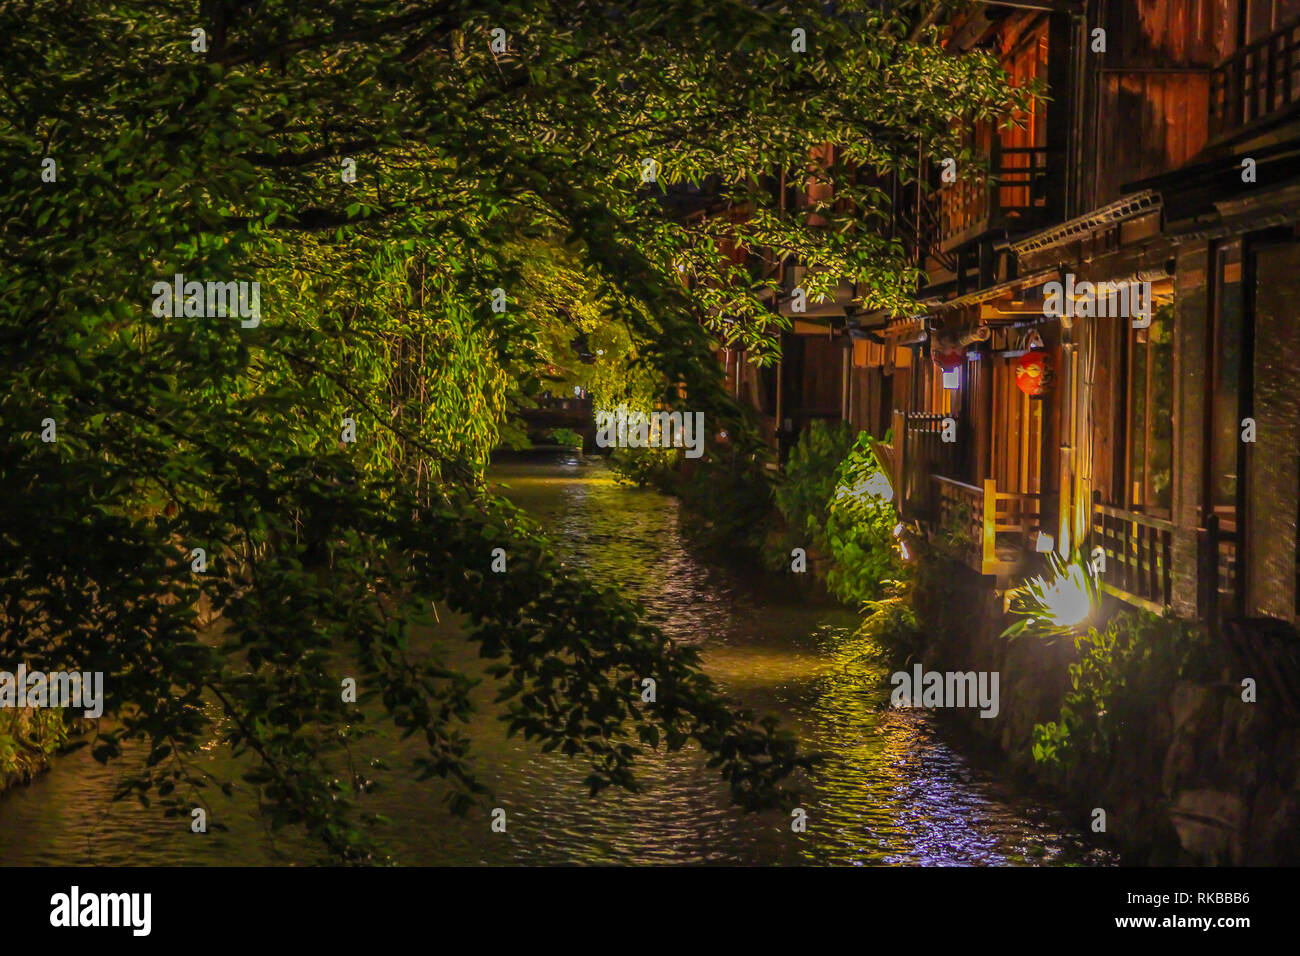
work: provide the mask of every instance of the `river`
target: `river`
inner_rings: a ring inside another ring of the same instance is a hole
[[[643,791],[587,797],[582,766],[507,736],[490,710],[491,688],[482,688],[480,710],[467,730],[475,742],[477,767],[507,815],[506,833],[492,833],[485,812],[454,818],[439,801],[435,785],[394,770],[365,804],[390,820],[380,833],[397,863],[423,865],[620,863],[984,865],[1095,865],[1115,862],[1043,801],[1017,791],[949,746],[925,712],[890,710],[882,669],[851,636],[857,616],[841,608],[815,601],[769,577],[710,566],[687,548],[676,501],[616,483],[602,465],[568,460],[495,467],[492,474],[512,499],[546,524],[567,559],[644,604],[650,618],[678,640],[699,646],[707,670],[728,694],[759,712],[776,712],[810,749],[827,754],[806,793],[807,830],[795,834],[786,814],[745,815],[728,806],[724,789],[696,751],[649,754],[639,770]],[[312,862],[316,849],[292,833],[268,833],[246,787],[231,798],[212,795],[212,815],[229,829],[191,834],[188,820],[166,820],[157,810],[109,800],[123,771],[120,765],[101,766],[84,749],[62,757],[32,784],[0,794],[0,863],[8,865],[294,864]],[[449,660],[473,668],[476,658],[447,628]],[[415,752],[407,745],[380,738],[366,743],[373,754]],[[230,759],[214,744],[203,757],[215,771],[230,771]]]

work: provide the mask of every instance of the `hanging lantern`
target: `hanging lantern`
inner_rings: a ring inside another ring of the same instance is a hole
[[[1016,385],[1025,394],[1036,397],[1044,395],[1052,381],[1052,371],[1050,357],[1046,350],[1034,349],[1021,356],[1015,365]]]
[[[965,349],[951,349],[933,352],[933,361],[945,372],[953,372],[960,368],[965,360]]]
[[[965,360],[965,351],[959,348],[933,352],[933,359],[943,372],[943,386],[947,389],[959,389],[959,370]]]

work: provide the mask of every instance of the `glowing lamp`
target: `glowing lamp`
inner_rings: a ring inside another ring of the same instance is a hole
[[[872,473],[865,483],[864,487],[867,492],[887,503],[892,501],[894,495],[892,486],[887,476],[883,472],[877,471]]]
[[[1016,385],[1024,393],[1031,396],[1040,396],[1045,393],[1051,380],[1051,367],[1048,353],[1044,350],[1032,350],[1021,356],[1015,365]]]
[[[1088,617],[1092,610],[1087,586],[1082,569],[1076,565],[1071,565],[1064,576],[1058,577],[1050,583],[1039,577],[1034,580],[1041,586],[1049,619],[1058,626],[1071,627],[1081,623]]]

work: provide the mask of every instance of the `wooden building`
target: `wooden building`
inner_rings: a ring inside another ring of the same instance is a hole
[[[1215,620],[1222,615],[1260,615],[1295,621],[1300,610],[1297,555],[1300,514],[1300,389],[1285,364],[1300,304],[1300,0],[1044,0],[1040,3],[977,3],[946,28],[950,50],[992,49],[1015,83],[1042,82],[1048,93],[1013,130],[971,129],[970,136],[986,160],[989,175],[942,185],[910,201],[925,227],[910,238],[929,278],[917,316],[864,315],[855,310],[851,286],[819,315],[800,316],[785,339],[786,357],[777,370],[739,372],[736,387],[768,415],[783,452],[811,417],[837,417],[892,441],[884,450],[904,514],[934,523],[958,521],[968,528],[972,568],[1006,583],[1029,570],[1046,550],[1104,555],[1102,579],[1108,592],[1133,605]]]

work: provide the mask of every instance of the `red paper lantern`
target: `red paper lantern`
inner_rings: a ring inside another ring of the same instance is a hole
[[[952,372],[961,367],[965,360],[965,352],[961,349],[952,349],[933,353],[933,361],[945,372]]]
[[[1042,396],[1051,382],[1051,366],[1048,353],[1044,350],[1032,350],[1021,356],[1015,366],[1017,387],[1024,393],[1031,396]]]

